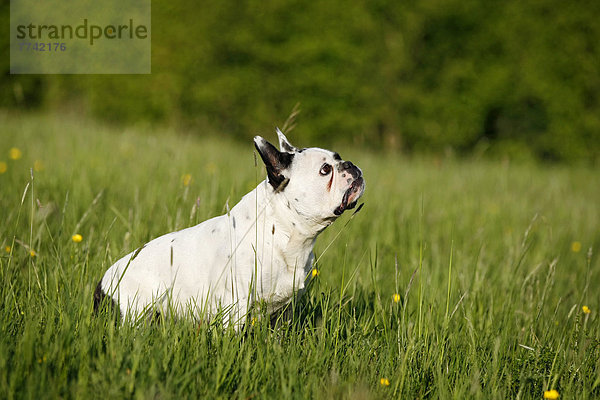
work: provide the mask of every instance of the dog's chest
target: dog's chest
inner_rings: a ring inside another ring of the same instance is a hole
[[[305,282],[310,273],[312,267],[313,255],[312,251],[309,249],[306,254],[297,258],[296,264],[290,265],[283,263],[279,269],[276,275],[267,274],[263,274],[262,278],[268,280],[267,284],[263,285],[263,289],[268,286],[272,290],[263,291],[261,298],[269,304],[269,311],[273,311],[279,309],[290,301],[292,297],[303,290],[305,286]]]

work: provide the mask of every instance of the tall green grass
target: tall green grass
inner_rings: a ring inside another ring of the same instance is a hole
[[[515,165],[509,162],[400,157],[396,155],[364,153],[355,148],[334,148],[363,169],[367,183],[364,208],[353,217],[348,213],[320,236],[316,248],[318,273],[304,297],[295,301],[289,312],[292,317],[271,328],[266,319],[258,319],[241,334],[212,325],[177,320],[139,327],[117,326],[108,314],[92,314],[92,293],[98,280],[114,260],[154,237],[198,223],[225,211],[225,203],[234,204],[265,175],[254,167],[253,144],[242,145],[225,139],[198,138],[141,127],[124,129],[97,125],[85,120],[52,116],[0,114],[0,162],[6,163],[0,182],[0,398],[486,398],[541,398],[545,390],[556,389],[563,398],[596,398],[600,396],[599,261],[596,253],[600,244],[600,173],[586,167]],[[320,145],[303,141],[292,132],[289,139],[301,146]],[[20,159],[9,159],[12,147],[21,150]],[[73,234],[83,235],[80,244],[72,241]],[[274,141],[275,133],[261,132]]]

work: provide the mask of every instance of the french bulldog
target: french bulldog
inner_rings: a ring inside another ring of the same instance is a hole
[[[225,214],[205,221],[195,226],[161,236],[123,257],[111,266],[98,284],[94,296],[94,307],[97,311],[105,297],[118,307],[122,320],[137,321],[158,315],[169,315],[173,317],[221,318],[224,325],[240,329],[252,307],[259,304],[266,305],[268,313],[274,312],[287,304],[297,292],[302,290],[312,269],[313,249],[317,236],[345,211],[354,207],[366,188],[362,170],[349,161],[343,161],[338,153],[318,148],[295,148],[277,128],[280,150],[260,136],[254,138],[255,147],[266,167],[266,179],[241,199],[239,203]]]

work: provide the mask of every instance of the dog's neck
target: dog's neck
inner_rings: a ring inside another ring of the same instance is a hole
[[[265,211],[265,215],[268,224],[271,221],[278,221],[274,226],[274,235],[281,235],[286,238],[286,244],[284,248],[281,248],[282,254],[289,269],[301,268],[305,268],[310,258],[317,236],[328,226],[333,222],[333,220],[323,221],[312,219],[302,215],[294,208],[293,203],[287,197],[285,192],[276,192],[266,180],[256,188],[258,197],[265,196],[267,207]]]
[[[332,223],[335,218],[323,221],[301,215],[289,200],[285,192],[276,192],[266,180],[261,183],[251,192],[244,196],[231,212],[231,217],[241,222],[248,220],[247,214],[238,214],[238,210],[252,209],[255,203],[258,207],[250,219],[255,221],[241,230],[249,234],[253,230],[252,225],[258,223],[259,230],[264,229],[266,235],[273,234],[274,244],[285,261],[288,270],[302,269],[307,268],[316,238],[324,229]],[[256,251],[260,252],[263,246],[257,244]]]
[[[335,218],[327,220],[318,219],[310,216],[304,215],[297,209],[294,204],[284,191],[278,192],[275,190],[265,181],[256,188],[262,191],[267,200],[268,208],[270,208],[269,212],[272,213],[273,219],[278,221],[278,224],[290,238],[294,237],[295,241],[302,242],[314,242],[317,236],[335,220]]]

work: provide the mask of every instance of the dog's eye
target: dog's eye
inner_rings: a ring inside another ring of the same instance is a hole
[[[325,176],[331,173],[332,167],[330,164],[324,163],[326,164],[323,164],[319,172],[321,174],[319,175]]]

